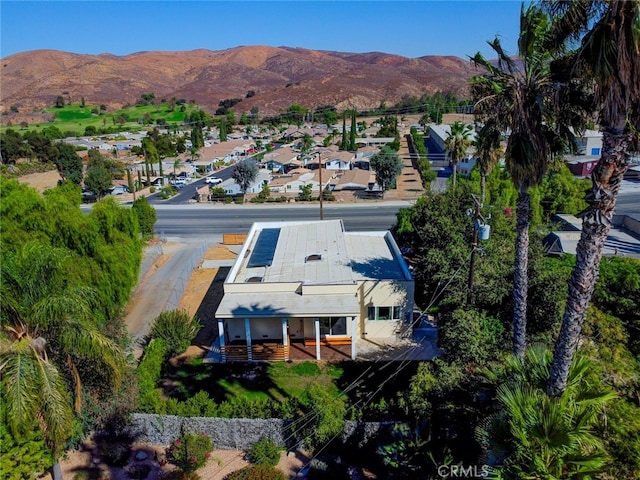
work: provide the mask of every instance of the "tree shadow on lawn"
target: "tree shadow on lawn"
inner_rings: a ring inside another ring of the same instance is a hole
[[[402,420],[404,416],[401,411],[389,410],[393,400],[397,400],[399,394],[408,390],[412,379],[416,372],[420,362],[416,361],[375,361],[371,362],[357,361],[345,361],[337,364],[344,372],[336,382],[339,389],[345,391],[350,403],[356,405],[362,405],[363,420],[368,421],[386,421],[391,418],[395,420]],[[380,410],[374,407],[384,398],[387,405],[386,409]]]
[[[281,401],[289,397],[288,393],[275,384],[267,372],[268,364],[264,363],[236,362],[224,364],[203,364],[200,360],[178,366],[167,365],[160,382],[163,387],[164,394],[180,401],[184,401],[201,391],[205,391],[217,404],[237,396],[246,396],[252,398],[269,398],[277,401]]]

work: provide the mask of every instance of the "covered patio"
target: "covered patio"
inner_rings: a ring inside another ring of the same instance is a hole
[[[359,317],[359,308],[357,298],[354,294],[308,294],[304,295],[294,292],[272,292],[247,295],[243,293],[232,293],[225,295],[216,312],[218,329],[217,345],[211,346],[220,352],[220,362],[235,361],[267,361],[296,359],[313,360],[328,360],[338,356],[342,359],[356,359],[356,342],[354,337],[358,331],[356,322]]]

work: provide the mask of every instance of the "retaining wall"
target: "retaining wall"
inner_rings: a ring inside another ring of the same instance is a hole
[[[234,419],[203,417],[184,417],[165,415],[143,414],[134,414],[132,420],[136,440],[161,445],[167,445],[180,436],[182,432],[198,433],[203,432],[211,438],[216,448],[230,450],[245,450],[265,436],[270,438],[280,446],[290,448],[298,443],[298,439],[293,438],[290,432],[292,421],[280,419],[254,419],[238,418]],[[342,442],[358,448],[362,447],[381,433],[390,431],[396,422],[356,422],[346,421]]]

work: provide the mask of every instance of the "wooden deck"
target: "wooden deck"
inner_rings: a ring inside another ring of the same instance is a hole
[[[223,362],[239,362],[254,361],[312,361],[316,360],[316,350],[315,341],[310,342],[294,342],[286,346],[282,344],[272,343],[257,344],[250,347],[243,345],[226,345],[221,348],[220,352]],[[321,360],[326,361],[338,361],[351,359],[351,340],[346,344],[346,338],[335,343],[331,342],[321,342],[320,351]]]

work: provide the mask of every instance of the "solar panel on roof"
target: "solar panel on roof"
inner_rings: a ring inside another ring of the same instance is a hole
[[[280,233],[280,228],[266,228],[261,230],[256,241],[253,251],[247,265],[248,268],[255,267],[271,266]]]

